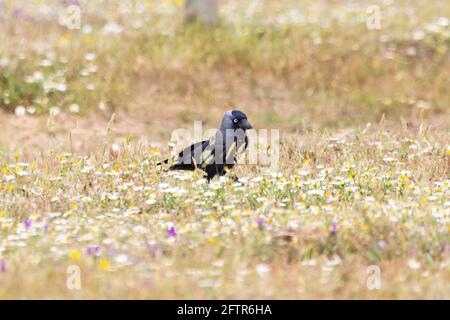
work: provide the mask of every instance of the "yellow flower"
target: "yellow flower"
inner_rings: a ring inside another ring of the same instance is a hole
[[[448,146],[447,149],[447,155],[450,155],[450,146]]]
[[[151,149],[151,147],[148,151],[149,154],[156,153],[160,153],[160,150],[158,149]]]
[[[0,217],[6,217],[7,213],[7,211],[6,210],[2,210],[0,213]]]
[[[377,59],[373,59],[371,64],[373,69],[377,70],[379,69],[381,65],[379,60]]]
[[[59,44],[63,46],[64,46],[69,43],[69,36],[67,35],[62,35],[59,39]]]
[[[6,2],[5,0],[6,9],[9,11],[7,12],[11,12],[13,10],[14,6],[14,0],[8,0]]]
[[[152,11],[151,10],[153,7],[153,0],[147,0],[146,2],[145,0],[145,5],[148,11]]]
[[[81,259],[81,254],[79,250],[74,249],[74,251],[73,249],[70,253],[70,258],[74,260],[78,260]]]
[[[101,259],[99,262],[99,268],[103,270],[108,270],[110,268],[110,264],[108,260],[104,259]]]
[[[446,53],[447,49],[447,47],[443,45],[441,45],[437,47],[436,50],[438,53],[442,55]]]
[[[93,42],[94,40],[93,36],[91,35],[84,35],[83,37],[83,41],[88,44]]]

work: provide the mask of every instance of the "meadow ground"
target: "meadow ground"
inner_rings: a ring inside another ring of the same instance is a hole
[[[79,30],[61,25],[61,14],[70,2],[52,1],[0,1],[0,299],[23,298],[278,298],[450,298],[450,97],[448,90],[450,83],[450,3],[446,1],[377,1],[350,3],[343,1],[223,1],[220,26],[212,29],[183,25],[179,1],[79,1],[82,12]],[[247,165],[237,168],[240,184],[224,177],[206,185],[200,173],[163,172],[154,165],[169,154],[168,142],[175,128],[193,129],[193,121],[202,120],[205,127],[216,128],[223,112],[233,106],[245,111],[256,128],[280,129],[280,168],[263,175],[263,165]],[[382,20],[380,30],[367,29],[367,6],[379,5]]]

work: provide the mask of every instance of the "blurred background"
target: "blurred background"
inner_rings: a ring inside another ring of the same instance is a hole
[[[21,0],[0,0],[0,142],[3,148],[39,149],[66,144],[69,131],[74,137],[74,146],[89,151],[104,132],[111,115],[115,113],[115,134],[120,138],[129,134],[148,137],[156,144],[168,139],[172,130],[181,127],[191,128],[194,120],[203,120],[208,127],[216,127],[223,111],[236,107],[248,113],[252,121],[260,128],[282,128],[286,132],[298,132],[326,128],[332,130],[378,123],[382,118],[396,126],[403,119],[407,126],[415,127],[424,121],[437,128],[448,130],[450,121],[449,110],[450,61],[449,57],[450,31],[450,3],[445,0],[385,1],[229,0],[137,0],[133,1]]]

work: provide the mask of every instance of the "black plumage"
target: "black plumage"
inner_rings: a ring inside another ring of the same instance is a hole
[[[207,140],[195,143],[183,150],[171,163],[169,170],[190,170],[201,169],[206,173],[205,178],[209,181],[217,175],[221,176],[233,168],[237,161],[237,157],[238,153],[245,151],[248,145],[248,138],[245,131],[252,128],[252,127],[244,113],[237,110],[233,110],[225,113],[222,119],[221,125],[215,136]],[[157,164],[169,163],[169,159]]]

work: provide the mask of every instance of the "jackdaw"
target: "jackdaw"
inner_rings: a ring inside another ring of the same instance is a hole
[[[169,159],[163,161],[157,164],[171,163],[169,170],[190,170],[201,169],[206,173],[205,177],[208,182],[216,175],[222,176],[236,164],[238,153],[245,151],[248,145],[248,138],[245,131],[253,128],[244,113],[238,110],[231,110],[224,113],[221,123],[220,128],[214,136],[207,140],[195,143],[185,149],[174,159],[170,163]]]

